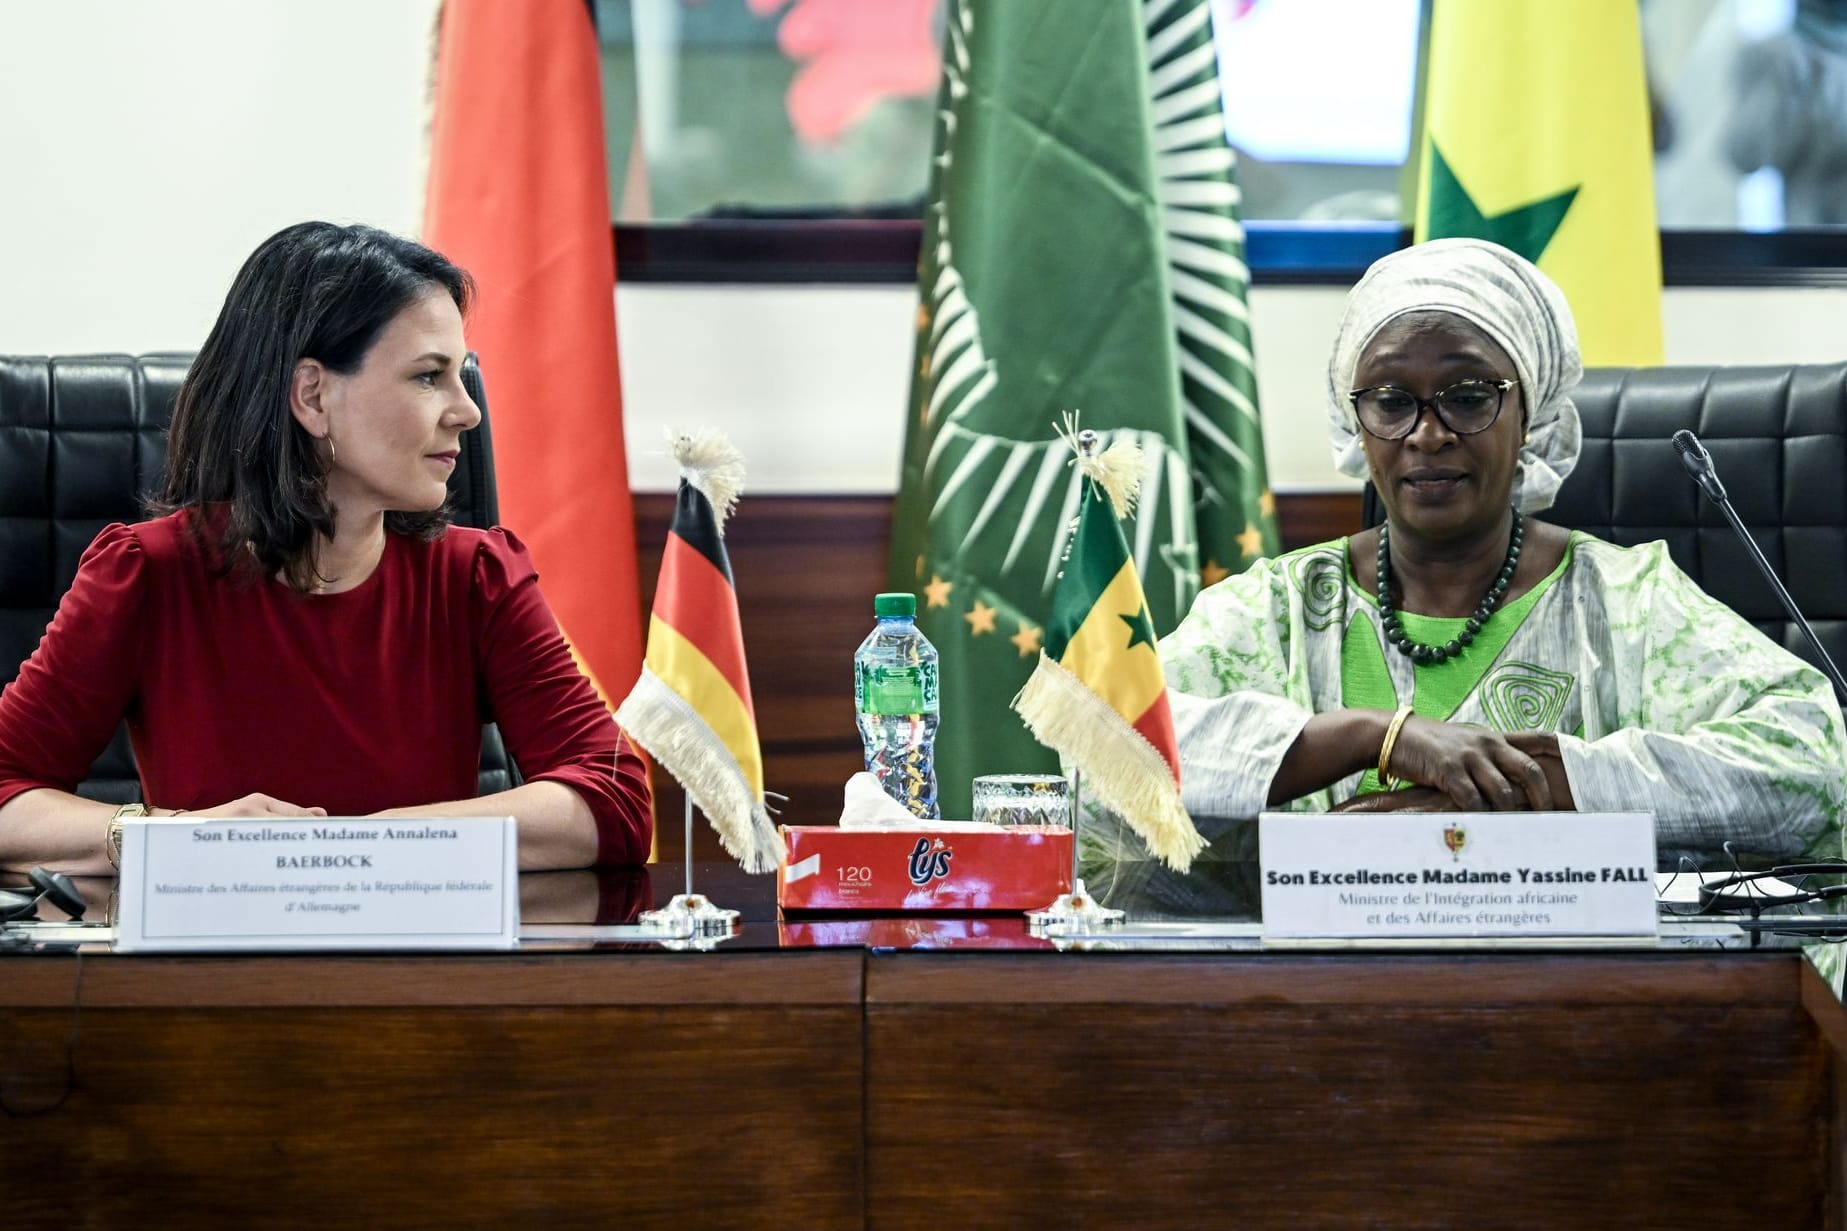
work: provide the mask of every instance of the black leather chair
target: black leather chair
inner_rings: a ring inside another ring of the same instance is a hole
[[[1674,431],[1690,427],[1706,445],[1734,506],[1837,663],[1847,661],[1847,364],[1769,367],[1678,367],[1588,370],[1574,397],[1583,421],[1584,453],[1543,519],[1626,546],[1662,538],[1676,563],[1708,591],[1806,661],[1816,661],[1812,649],[1757,570],[1728,522],[1685,472],[1670,442]],[[1370,527],[1383,517],[1371,486],[1365,492],[1365,522]]]
[[[0,689],[11,682],[35,647],[74,575],[82,553],[103,525],[144,518],[143,499],[156,488],[165,463],[167,426],[190,354],[159,354],[136,357],[113,355],[60,357],[0,356]],[[463,382],[483,413],[479,428],[462,436],[462,454],[450,481],[455,522],[483,528],[497,523],[498,511],[486,401],[478,367],[471,354],[463,369]],[[118,803],[139,800],[140,786],[125,729],[120,729],[78,790],[86,797]],[[505,789],[519,780],[496,729],[484,729],[481,786],[483,793]]]

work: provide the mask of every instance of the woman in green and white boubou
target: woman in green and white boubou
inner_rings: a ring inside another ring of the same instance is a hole
[[[1823,677],[1704,593],[1672,563],[1663,542],[1625,549],[1536,520],[1576,461],[1582,437],[1570,393],[1582,374],[1575,326],[1562,292],[1530,262],[1492,243],[1445,239],[1397,252],[1376,263],[1351,293],[1329,368],[1328,399],[1335,460],[1344,473],[1370,478],[1387,513],[1383,527],[1267,560],[1203,592],[1180,627],[1160,645],[1180,739],[1186,807],[1196,816],[1250,817],[1266,809],[1652,810],[1663,849],[1715,849],[1725,841],[1768,856],[1841,855],[1840,817],[1847,802],[1847,752],[1841,711]]]

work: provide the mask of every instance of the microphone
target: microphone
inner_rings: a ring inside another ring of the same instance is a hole
[[[1734,509],[1718,476],[1710,455],[1692,430],[1682,429],[1673,434],[1672,443],[1683,466],[1715,504],[1719,506],[1786,611],[1806,637],[1843,706],[1847,706],[1847,683],[1810,624],[1801,612]]]
[[[1673,435],[1672,444],[1678,452],[1683,466],[1712,500],[1729,510],[1728,496],[1716,473],[1711,456],[1693,432],[1682,428]]]

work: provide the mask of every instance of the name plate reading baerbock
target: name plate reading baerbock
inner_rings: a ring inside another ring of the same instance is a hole
[[[1259,822],[1263,937],[1280,939],[1654,935],[1656,931],[1654,816],[1647,813],[1463,813],[1317,814],[1263,813]]]
[[[518,922],[517,827],[512,817],[381,820],[368,818],[202,820],[182,817],[125,821],[122,837],[116,949],[126,951],[256,949],[510,949],[516,947]]]

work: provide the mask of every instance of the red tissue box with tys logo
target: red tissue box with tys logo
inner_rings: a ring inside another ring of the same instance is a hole
[[[833,826],[782,826],[787,854],[778,871],[778,902],[786,910],[831,911],[982,911],[1031,910],[1045,906],[1071,888],[1073,837],[1070,827],[1024,826],[993,830],[850,829]]]

